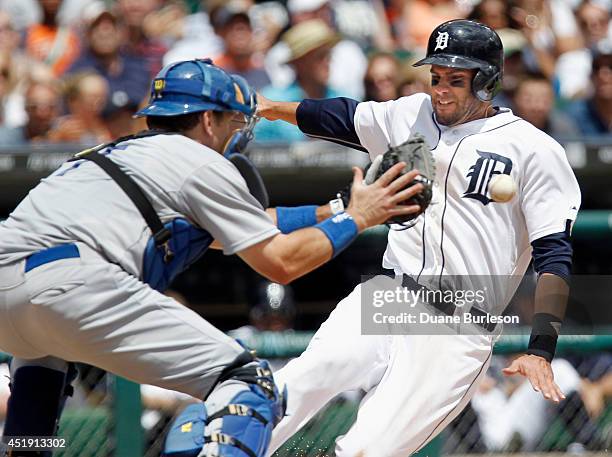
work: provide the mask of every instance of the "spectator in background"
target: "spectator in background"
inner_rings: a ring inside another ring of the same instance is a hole
[[[169,50],[163,57],[163,64],[166,65],[175,62],[218,55],[223,51],[223,42],[215,33],[210,21],[209,15],[206,8],[193,14],[184,17],[182,21],[181,32],[182,38],[172,44]]]
[[[522,79],[519,83],[514,92],[512,102],[514,112],[517,116],[521,117],[546,133],[556,138],[569,137],[579,135],[579,131],[571,119],[564,113],[554,109],[555,98],[553,89],[551,83],[545,76],[538,74],[532,74]]]
[[[332,4],[334,16],[334,23],[336,23],[338,31],[345,37],[358,43],[362,49],[375,49],[387,52],[391,52],[395,49],[395,44],[390,24],[387,18],[384,1],[380,0],[333,0]]]
[[[584,41],[586,47],[590,49],[596,47],[597,43],[603,40],[608,40],[612,39],[612,28],[610,12],[610,2],[599,0],[583,0],[576,10],[576,16]]]
[[[517,30],[509,28],[497,30],[504,47],[504,73],[502,83],[502,89],[494,99],[495,106],[511,106],[513,95],[519,83],[524,77],[530,73],[523,57],[523,50],[527,44],[527,40],[521,32]]]
[[[574,15],[568,4],[563,0],[515,0],[511,2],[503,2],[499,0],[484,0],[475,6],[469,17],[492,27],[499,33],[507,56],[511,55],[506,50],[509,45],[513,47],[520,42],[520,46],[513,50],[521,53],[513,53],[514,65],[519,57],[523,61],[521,65],[529,72],[544,74],[555,86],[562,97],[569,98],[579,95],[584,88],[585,77],[580,73],[580,69],[589,66],[588,55],[584,51],[582,41]],[[513,80],[510,85],[514,85],[517,80]]]
[[[478,423],[486,445],[489,451],[507,450],[510,446],[517,447],[524,452],[532,452],[537,449],[544,433],[556,416],[560,417],[573,440],[583,453],[586,445],[597,450],[601,445],[601,441],[596,435],[596,429],[593,422],[594,416],[589,417],[584,411],[586,405],[581,398],[585,389],[585,382],[571,363],[562,358],[555,358],[552,363],[555,381],[566,395],[566,399],[558,405],[551,405],[523,379],[500,379],[496,374],[502,370],[491,369],[472,400],[472,405],[478,416]],[[497,365],[503,358],[495,357],[491,366]]]
[[[211,18],[214,29],[223,41],[225,51],[213,59],[214,63],[228,71],[243,76],[257,91],[269,85],[270,80],[263,65],[263,56],[255,52],[253,31],[248,12],[248,4],[240,0],[233,0],[211,11]]]
[[[516,0],[516,6],[510,10],[514,27],[520,29],[527,40],[527,45],[523,50],[523,57],[529,71],[542,73],[557,86],[559,94],[565,98],[571,98],[581,91],[581,78],[576,79],[575,75],[576,69],[588,65],[588,57],[585,53],[583,44],[576,20],[570,7],[562,0]]]
[[[6,52],[13,54],[19,46],[20,37],[18,32],[15,30],[12,19],[9,13],[0,9],[0,52]]]
[[[102,114],[103,118],[112,138],[117,138],[138,133],[140,131],[146,129],[146,126],[140,126],[137,120],[132,117],[138,110],[138,105],[131,103],[125,105],[117,106],[112,103],[108,103]]]
[[[63,143],[72,142],[84,144],[98,144],[110,141],[112,137],[102,118],[102,113],[108,97],[109,87],[107,81],[101,76],[91,71],[77,74],[67,82],[66,97],[69,114],[60,118],[55,128],[50,131],[48,136],[50,141]]]
[[[30,84],[25,93],[25,108],[28,120],[24,126],[11,128],[5,127],[0,127],[0,143],[4,145],[23,145],[33,142],[44,142],[48,140],[47,136],[53,124],[56,120],[59,114],[61,99],[60,89],[55,81],[35,81]]]
[[[13,26],[21,35],[32,25],[40,22],[41,16],[40,8],[38,0],[0,0],[0,9],[10,15]]]
[[[398,97],[409,96],[418,93],[430,93],[430,88],[431,74],[429,70],[426,66],[413,67],[412,63],[416,62],[416,59],[408,59],[403,65],[400,71],[400,75],[398,87]]]
[[[152,79],[162,67],[163,56],[167,52],[167,48],[159,39],[147,36],[144,29],[145,20],[149,15],[153,14],[163,6],[162,0],[118,0],[116,4],[118,17],[120,17],[127,32],[127,36],[123,45],[125,53],[138,59],[144,59],[146,63],[142,68],[146,69],[148,82]]]
[[[482,0],[473,9],[468,18],[485,24],[497,31],[508,28],[510,19],[509,12],[510,6],[509,2],[498,0]]]
[[[398,95],[398,77],[400,70],[400,64],[393,54],[387,53],[375,53],[368,59],[368,65],[364,79],[365,95],[364,100],[380,102],[392,100],[396,99]]]
[[[144,34],[148,39],[161,42],[167,50],[167,48],[183,37],[184,22],[187,15],[187,11],[188,3],[181,0],[173,0],[164,2],[164,6],[151,12],[145,16],[142,28]]]
[[[339,36],[338,43],[333,47],[331,55],[329,84],[334,87],[342,88],[345,94],[350,97],[359,100],[363,99],[364,93],[363,80],[367,66],[367,59],[364,53],[357,43]],[[338,33],[333,18],[333,11],[329,0],[289,0],[287,4],[292,25],[296,25],[306,21],[317,19],[323,22],[333,31]],[[291,51],[282,40],[270,49],[265,58],[265,65],[274,86],[283,87],[290,83],[295,77],[292,67],[285,64]]]
[[[248,13],[252,24],[255,40],[255,49],[259,52],[265,55],[272,46],[276,44],[281,34],[289,25],[289,14],[284,4],[279,1],[273,0],[253,4],[249,9]]]
[[[43,17],[41,23],[28,27],[25,38],[25,47],[27,54],[35,60],[42,62],[52,68],[54,76],[60,76],[68,69],[79,53],[79,40],[77,35],[69,28],[65,26],[60,26],[57,21],[57,16],[62,0],[39,0],[43,13]]]
[[[20,40],[19,33],[14,29],[12,19],[7,12],[0,10],[0,125],[12,128],[22,126],[28,121],[24,106],[24,93],[30,80],[50,80],[54,77],[49,67],[28,57],[19,47]]]
[[[107,82],[110,89],[109,96],[106,103],[110,105],[109,110],[126,106],[137,106],[148,94],[150,79],[147,69],[147,62],[142,58],[130,55],[121,50],[122,36],[121,29],[114,14],[107,10],[101,10],[97,7],[87,11],[87,26],[83,51],[76,62],[72,65],[68,73],[72,74],[85,71],[94,72],[102,76]]]
[[[612,43],[606,41],[600,43],[593,58],[591,79],[593,88],[593,93],[588,99],[575,102],[568,107],[567,111],[579,128],[582,134],[587,135],[610,135],[612,132]]]
[[[431,33],[439,24],[452,19],[465,18],[469,11],[462,8],[460,3],[453,0],[414,0],[405,2],[401,13],[401,23],[399,27],[399,38],[400,46],[406,50],[415,51],[419,54],[425,55],[428,39]]]
[[[287,31],[283,37],[284,42],[291,51],[287,63],[291,65],[295,72],[296,78],[291,84],[283,88],[268,86],[262,90],[263,96],[276,100],[287,101],[300,101],[305,98],[312,98],[316,99],[337,97],[343,95],[329,85],[331,51],[340,39],[322,20],[314,19],[297,24]],[[258,124],[255,130],[255,140],[261,142],[271,142],[288,143],[308,139],[296,126],[283,122],[274,122],[262,119]],[[347,67],[351,72],[353,67]]]
[[[562,55],[557,63],[557,73],[566,75],[561,81],[560,92],[564,98],[583,99],[590,96],[592,59],[593,55],[599,43],[612,38],[612,25],[610,21],[610,2],[606,0],[587,0],[580,3],[576,11],[576,17],[583,41],[583,48],[579,51],[571,53],[574,57],[568,64]]]
[[[23,65],[17,55],[19,42],[19,34],[14,29],[11,17],[7,12],[0,10],[0,126],[15,127],[22,125],[26,119],[22,94],[19,88],[21,76],[20,74],[23,70]]]
[[[16,127],[24,123],[26,117],[24,107],[23,95],[19,89],[19,82],[18,68],[13,59],[11,54],[7,52],[0,52],[0,125],[8,127]]]
[[[521,30],[511,27],[516,25],[511,19],[510,14],[512,3],[499,0],[483,0],[474,7],[468,18],[485,24],[494,29],[500,37],[504,50],[504,73],[502,83],[502,91],[495,98],[494,103],[498,106],[511,106],[513,94],[518,84],[529,71],[525,61],[523,51],[528,45],[527,39]]]

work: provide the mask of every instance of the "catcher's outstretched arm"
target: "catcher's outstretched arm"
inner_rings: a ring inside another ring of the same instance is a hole
[[[315,219],[316,221],[315,223],[321,222],[326,219],[334,215],[329,204],[313,207],[313,223]],[[277,226],[278,222],[277,212],[280,208],[267,208],[266,212],[272,219]],[[296,208],[304,208],[302,207],[293,207]],[[348,200],[346,206],[348,208]]]
[[[416,171],[411,171],[398,177],[406,166],[402,161],[392,167],[373,183],[368,186],[363,180],[363,172],[355,166],[350,205],[346,211],[320,223],[302,224],[294,222],[286,225],[293,225],[294,230],[275,235],[259,243],[238,252],[239,256],[256,271],[270,280],[284,284],[311,271],[329,260],[345,248],[365,229],[384,222],[391,218],[415,213],[421,208],[417,205],[406,205],[402,203],[422,191],[423,187],[421,183],[406,187],[416,178]]]

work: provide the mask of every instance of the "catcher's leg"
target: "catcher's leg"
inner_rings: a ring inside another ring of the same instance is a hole
[[[209,396],[206,403],[209,415],[219,414],[219,419],[212,420],[207,435],[223,456],[243,456],[230,438],[238,439],[260,456],[265,454],[272,427],[282,414],[281,402],[266,364],[252,359],[242,346],[186,307],[152,289],[117,266],[100,260],[98,256],[82,248],[80,258],[69,261],[60,260],[45,269],[34,269],[28,273],[30,303],[26,307],[27,311],[14,316],[13,323],[33,346],[61,359],[81,361],[135,381],[180,391],[198,398]],[[236,412],[236,416],[224,416],[226,406]],[[44,332],[37,331],[42,326],[26,324],[44,323]],[[64,286],[68,280],[74,287]]]
[[[184,456],[265,457],[273,428],[278,422],[285,412],[284,395],[277,390],[268,362],[249,357],[247,352],[247,357],[241,356],[221,374],[219,382],[204,403],[189,405],[175,420],[166,439],[163,456]]]
[[[360,320],[361,310],[361,285],[358,285],[349,296],[342,300],[314,336],[305,352],[299,357],[291,361],[274,375],[278,385],[287,388],[287,414],[274,430],[269,452],[270,455],[305,424],[334,397],[345,391],[359,389],[368,390],[380,380],[388,364],[390,336],[365,336],[361,334]]]
[[[394,337],[391,358],[388,368],[379,384],[362,400],[356,421],[347,434],[337,440],[336,453],[337,457],[405,457],[414,453],[423,447],[451,422],[467,404],[489,365],[492,345],[489,337],[477,335],[472,336],[411,335]]]
[[[71,384],[77,373],[74,365],[53,357],[33,360],[13,359],[11,363],[11,380],[10,384],[11,394],[8,401],[7,415],[3,434],[5,438],[12,437],[35,436],[50,437],[56,434],[63,408],[67,397],[72,395],[73,390]],[[9,455],[15,457],[24,455],[46,457],[51,455],[50,451],[27,452],[14,449]]]

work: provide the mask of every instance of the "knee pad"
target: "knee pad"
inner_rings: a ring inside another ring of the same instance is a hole
[[[7,415],[4,430],[4,436],[41,436],[50,437],[56,434],[61,414],[67,397],[72,395],[73,390],[71,384],[77,374],[74,364],[69,364],[68,373],[41,366],[25,365],[16,369],[11,378],[10,387],[11,393],[7,405]],[[37,453],[30,452],[24,455],[45,457],[51,455],[51,451],[41,451]],[[14,451],[8,454],[16,457],[21,455],[18,451]]]
[[[174,421],[166,441],[163,456],[171,457],[221,456],[226,457],[265,457],[270,441],[272,430],[285,414],[285,395],[280,393],[275,385],[270,367],[266,361],[256,360],[244,366],[224,372],[224,378],[216,387],[204,403],[189,405]]]

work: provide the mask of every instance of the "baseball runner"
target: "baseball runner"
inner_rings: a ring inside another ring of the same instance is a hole
[[[284,103],[261,99],[258,113],[270,120],[291,121],[312,137],[326,139],[367,151],[372,160],[416,134],[423,135],[437,162],[431,205],[410,230],[390,230],[382,267],[390,270],[406,284],[417,284],[421,278],[460,275],[506,276],[517,280],[502,281],[493,292],[500,300],[469,310],[482,316],[501,315],[532,258],[539,276],[536,293],[536,306],[528,352],[504,370],[506,375],[519,374],[528,378],[535,390],[556,403],[565,397],[555,383],[550,365],[566,304],[571,264],[570,230],[580,203],[580,190],[560,144],[505,108],[493,107],[491,101],[500,86],[503,68],[503,49],[499,36],[490,28],[469,20],[453,20],[436,27],[429,39],[426,57],[414,65],[431,65],[431,96],[418,94],[383,103],[356,101],[344,98]],[[488,367],[498,325],[474,324],[472,331],[453,335],[362,335],[360,324],[361,295],[370,282],[358,285],[350,295],[341,301],[315,335],[306,351],[276,374],[277,383],[288,388],[287,414],[273,431],[270,453],[276,449],[339,392],[360,388],[367,392],[353,427],[335,443],[337,457],[404,457],[419,450],[455,418],[470,399]],[[451,304],[443,313],[455,315],[459,308]],[[333,201],[329,209],[341,207],[341,202]],[[435,302],[426,309],[437,313]],[[488,185],[494,176],[495,187]]]
[[[365,185],[360,170],[356,170],[351,203],[345,212],[332,218],[298,219],[289,207],[266,211],[252,193],[265,200],[248,165],[243,179],[245,156],[225,156],[251,139],[256,105],[255,95],[244,79],[221,70],[206,59],[174,63],[162,69],[153,81],[150,103],[137,114],[145,117],[151,130],[82,152],[38,184],[0,227],[0,349],[13,354],[11,388],[4,438],[24,436],[53,436],[74,375],[73,360],[87,363],[132,380],[182,392],[206,400],[201,411],[188,443],[172,441],[167,452],[193,452],[180,455],[265,456],[272,428],[284,414],[283,395],[277,390],[269,366],[208,322],[160,291],[179,273],[210,248],[218,246],[228,255],[236,254],[259,273],[276,282],[286,283],[320,266],[346,247],[364,229],[392,217],[417,211],[419,206],[398,204],[422,190],[420,185],[407,187],[417,172],[401,173],[405,164],[399,164],[371,185]],[[10,456],[21,455],[24,450],[8,450]]]

